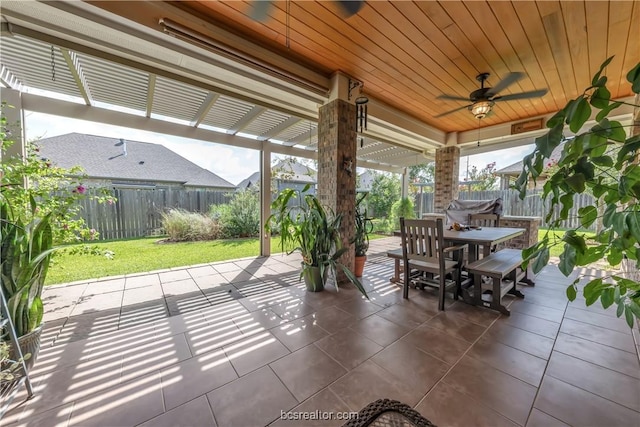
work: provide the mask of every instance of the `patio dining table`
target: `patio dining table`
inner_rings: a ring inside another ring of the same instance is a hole
[[[446,243],[455,245],[468,244],[468,262],[472,263],[479,259],[480,247],[482,247],[482,253],[483,257],[489,256],[493,246],[506,242],[525,233],[525,228],[495,227],[486,227],[482,228],[476,228],[459,230],[447,229],[444,230],[443,237]],[[399,276],[401,269],[400,262],[403,256],[402,249],[398,250],[387,251],[387,256],[394,258],[395,264],[395,275],[390,281],[400,283],[401,281]],[[469,281],[463,289],[463,299],[470,304],[479,304],[475,297],[470,296],[468,290],[473,288],[473,282]],[[394,235],[401,235],[401,231],[396,231]],[[473,280],[480,280],[482,278],[474,276]]]

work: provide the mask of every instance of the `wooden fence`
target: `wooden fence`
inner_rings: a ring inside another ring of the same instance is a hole
[[[503,216],[532,216],[542,218],[542,226],[546,225],[544,219],[548,204],[540,197],[541,191],[528,191],[527,195],[524,200],[520,200],[518,192],[514,190],[499,190],[495,191],[471,191],[473,192],[461,191],[459,194],[459,199],[464,200],[485,200],[494,199],[499,197],[503,199]],[[585,206],[594,204],[593,196],[586,194],[575,195],[574,202],[574,206],[569,212],[569,219],[561,224],[563,228],[572,228],[577,227],[581,224],[578,215],[578,209]],[[433,193],[422,193],[422,205],[420,199],[420,194],[416,194],[415,205],[416,213],[419,215],[423,213],[433,213]],[[593,232],[595,229],[595,224],[590,227]]]
[[[172,208],[180,208],[192,212],[208,213],[210,205],[228,203],[230,199],[228,191],[204,191],[164,188],[146,189],[137,189],[123,188],[114,190],[113,194],[118,200],[112,204],[100,204],[94,201],[86,200],[81,201],[83,206],[82,215],[89,228],[94,228],[99,232],[102,239],[115,239],[148,236],[157,233],[161,228],[161,213]]]

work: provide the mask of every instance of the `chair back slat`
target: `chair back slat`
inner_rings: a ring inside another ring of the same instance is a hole
[[[444,257],[442,256],[443,242],[443,223],[441,218],[435,220],[427,219],[420,219],[412,220],[401,218],[400,219],[402,237],[403,255],[406,260],[416,260],[444,265]]]
[[[481,214],[470,214],[469,216],[468,225],[478,226],[485,227],[499,227],[500,215],[494,214]]]

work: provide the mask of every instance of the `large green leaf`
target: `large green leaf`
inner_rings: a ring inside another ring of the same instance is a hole
[[[580,98],[574,102],[568,112],[566,121],[569,125],[570,130],[575,133],[579,131],[589,118],[591,114],[591,108],[589,104],[585,98]]]
[[[613,164],[613,159],[609,156],[598,156],[590,158],[592,159],[590,160],[595,164],[599,166],[608,167],[612,167],[614,163]]]
[[[633,328],[635,323],[633,313],[629,308],[627,305],[625,308],[625,319],[627,323],[630,328]]]
[[[576,264],[576,250],[573,246],[566,244],[563,251],[560,255],[559,269],[565,276],[569,276],[572,272]]]
[[[596,121],[600,121],[604,118],[608,116],[613,110],[621,106],[623,102],[613,102],[606,107],[601,110],[596,116]]]
[[[628,81],[632,84],[632,91],[635,93],[640,93],[640,61],[637,65],[628,72],[626,77]]]
[[[550,158],[554,149],[559,145],[562,140],[562,135],[563,125],[564,124],[560,123],[555,126],[548,132],[546,134],[535,139],[535,143],[537,148],[543,157]]]
[[[592,82],[592,86],[596,87],[602,85],[606,83],[606,79],[605,82],[600,82],[601,78],[601,75],[604,69],[609,63],[613,60],[614,56],[611,56],[602,63],[598,71],[593,77]]]
[[[605,209],[605,211],[603,217],[603,224],[605,227],[609,227],[613,224],[613,220],[615,215],[617,211],[617,206],[614,204],[609,204]]]
[[[607,256],[607,261],[610,265],[614,266],[619,265],[623,258],[623,254],[621,250],[614,247],[612,247]]]
[[[596,207],[592,205],[582,207],[578,210],[578,214],[580,218],[581,224],[584,228],[588,228],[597,220],[598,212]]]
[[[612,288],[608,288],[603,290],[601,297],[601,303],[604,309],[606,309],[610,307],[614,302],[614,289]]]
[[[632,211],[627,213],[626,219],[629,230],[638,243],[640,245],[640,212],[636,211]]]
[[[605,86],[601,86],[596,88],[593,93],[590,99],[590,103],[595,107],[600,109],[607,108],[610,100],[611,94]]]
[[[547,266],[549,262],[550,254],[549,248],[545,247],[540,252],[539,256],[537,257],[533,263],[532,268],[534,273],[536,274],[540,272],[543,268]]]
[[[577,173],[567,178],[565,182],[574,192],[579,193],[583,193],[586,188],[586,180],[585,175],[581,173]]]

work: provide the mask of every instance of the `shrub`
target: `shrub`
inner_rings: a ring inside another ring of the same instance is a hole
[[[162,214],[162,222],[166,233],[171,241],[183,241],[214,240],[222,237],[222,229],[219,223],[215,220],[206,215],[198,213],[190,212],[180,209],[172,209]]]
[[[213,205],[210,209],[210,214],[212,218],[218,220],[226,237],[252,237],[259,236],[260,224],[259,193],[251,189],[244,189],[234,193],[229,203],[224,205]]]
[[[399,218],[403,217],[407,219],[411,219],[415,218],[414,204],[410,198],[405,197],[397,201],[393,204],[391,209],[392,213],[391,226],[395,228],[391,231],[400,229]]]

